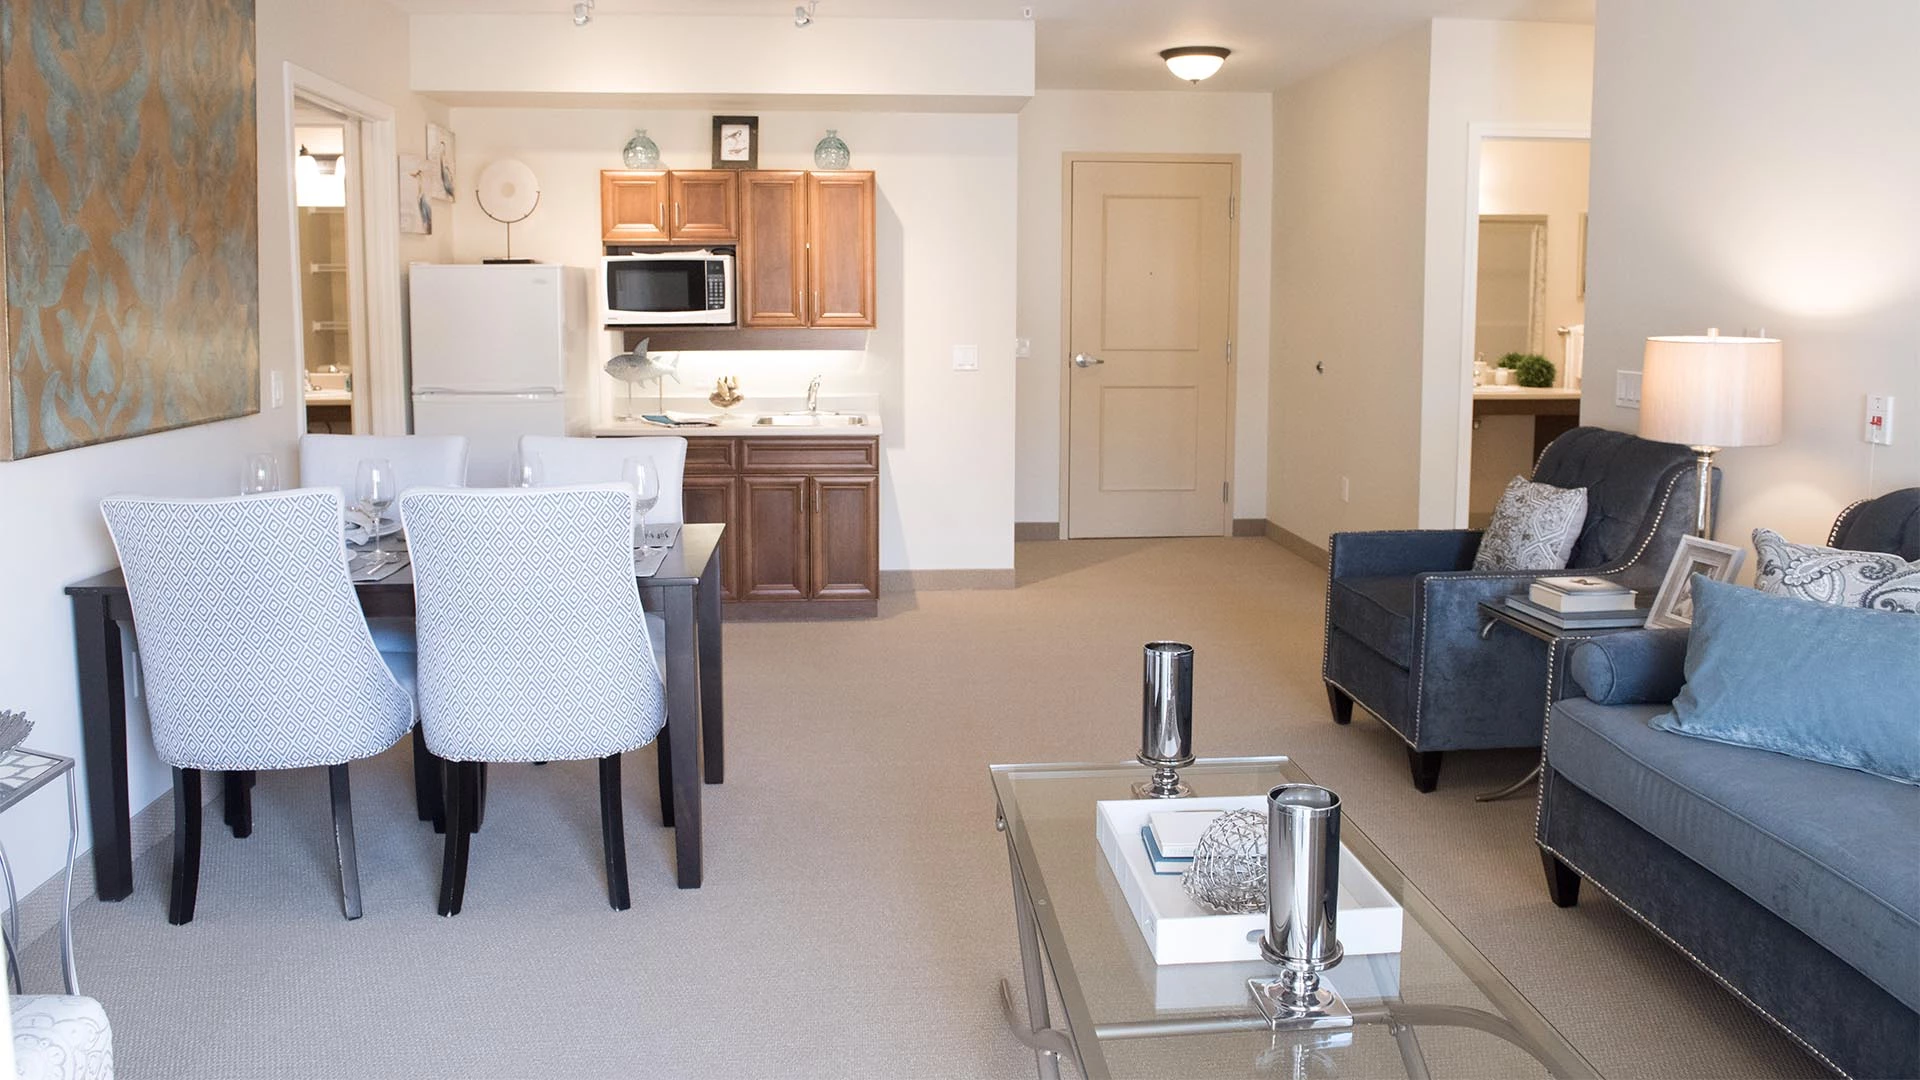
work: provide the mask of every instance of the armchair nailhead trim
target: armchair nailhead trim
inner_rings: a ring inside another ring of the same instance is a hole
[[[1837,546],[1838,541],[1844,527],[1852,515],[1869,500],[1861,499],[1849,504],[1836,518],[1834,524],[1830,530],[1826,546],[1831,547]]]

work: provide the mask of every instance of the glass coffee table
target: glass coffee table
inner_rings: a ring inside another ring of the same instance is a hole
[[[1056,1078],[1064,1056],[1088,1079],[1183,1077],[1526,1077],[1597,1078],[1599,1074],[1361,832],[1350,809],[1342,825],[1342,843],[1405,910],[1400,953],[1349,956],[1328,974],[1356,1016],[1351,1030],[1335,1031],[1271,1031],[1246,986],[1248,979],[1277,971],[1263,962],[1157,965],[1096,838],[1096,801],[1127,799],[1146,769],[1130,763],[994,765],[990,772],[1007,841],[1024,979],[1024,1018],[1007,981],[1000,983],[1003,1008],[1015,1036],[1034,1049],[1040,1078]],[[1262,795],[1280,783],[1312,782],[1305,772],[1286,757],[1204,759],[1179,772],[1197,796]],[[1052,1026],[1048,1001],[1048,970],[1064,1014],[1064,1027]]]

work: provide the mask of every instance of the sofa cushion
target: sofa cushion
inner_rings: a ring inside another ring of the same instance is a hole
[[[1851,550],[1790,542],[1773,530],[1758,527],[1751,535],[1758,558],[1756,588],[1768,594],[1838,605],[1920,614],[1920,564],[1889,553]]]
[[[1909,784],[1920,784],[1920,620],[1915,615],[1830,605],[1774,596],[1694,576],[1695,612],[1687,649],[1685,684],[1668,712],[1655,719],[1654,726],[1677,733],[1766,750],[1863,771]]]
[[[1920,1010],[1920,898],[1920,833],[1920,789],[1859,772],[1763,751],[1681,736],[1653,728],[1649,722],[1664,709],[1658,705],[1603,706],[1579,697],[1556,703],[1550,722],[1547,759],[1552,769],[1805,933],[1909,1006]]]
[[[1507,486],[1497,504],[1473,562],[1474,570],[1543,570],[1564,568],[1587,517],[1587,493],[1585,488],[1565,489],[1516,477]]]
[[[1329,600],[1333,624],[1401,668],[1411,668],[1412,623],[1416,578],[1412,576],[1337,578],[1331,587]]]

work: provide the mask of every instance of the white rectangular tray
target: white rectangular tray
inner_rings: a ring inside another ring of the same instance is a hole
[[[1196,810],[1266,809],[1265,795],[1169,800],[1146,799],[1097,802],[1097,839],[1157,964],[1211,963],[1260,959],[1258,943],[1267,926],[1267,914],[1214,914],[1199,906],[1183,892],[1180,877],[1154,874],[1139,833],[1151,812],[1171,809]],[[1340,858],[1337,936],[1348,956],[1400,952],[1404,912],[1343,844]]]

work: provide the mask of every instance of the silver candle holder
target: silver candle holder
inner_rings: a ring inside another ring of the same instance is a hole
[[[1249,988],[1273,1028],[1306,1029],[1351,1027],[1353,1015],[1332,987],[1322,985],[1321,974],[1339,963],[1344,952],[1337,938],[1340,800],[1331,790],[1310,784],[1286,784],[1271,789],[1268,798],[1268,927],[1259,945],[1263,959],[1281,968],[1278,978],[1249,980]]]
[[[1193,763],[1192,740],[1193,647],[1184,643],[1161,641],[1144,645],[1143,709],[1141,747],[1137,761],[1154,769],[1151,779],[1133,785],[1134,796],[1141,798],[1176,798],[1191,795],[1191,788],[1179,778],[1177,770]]]

